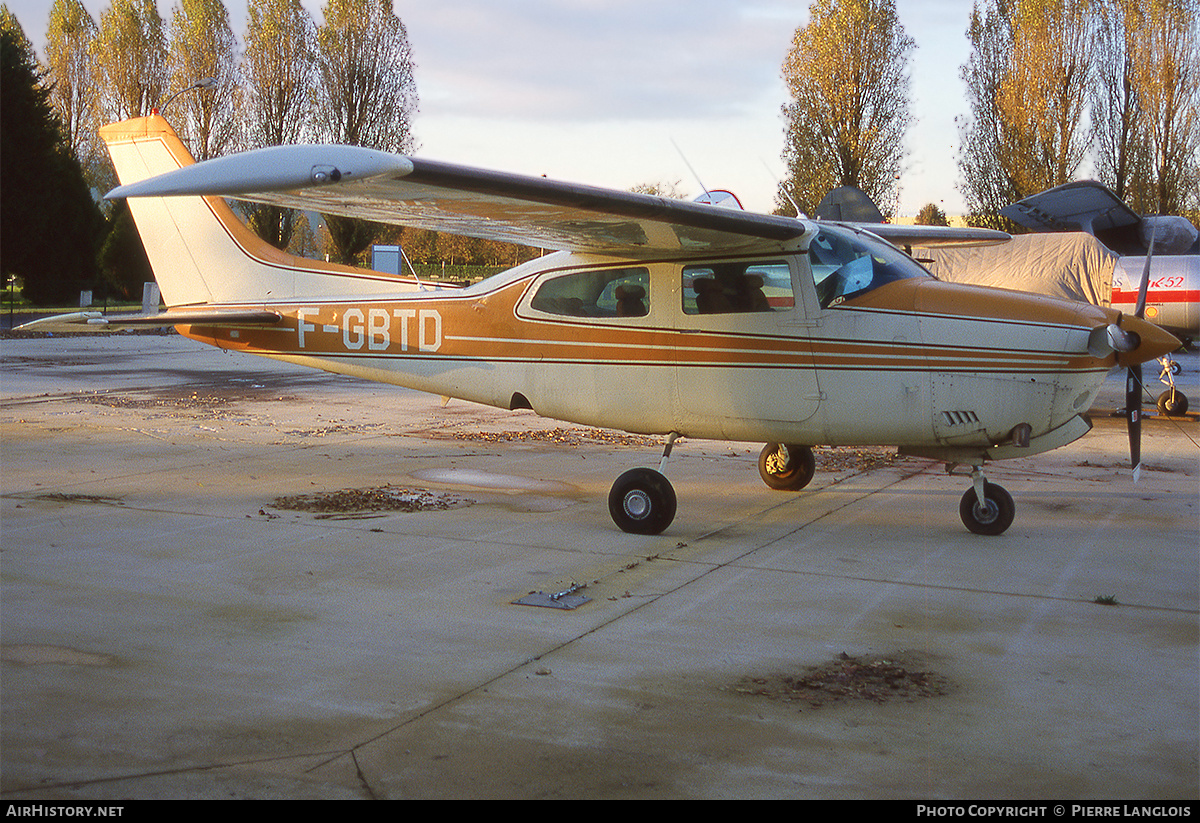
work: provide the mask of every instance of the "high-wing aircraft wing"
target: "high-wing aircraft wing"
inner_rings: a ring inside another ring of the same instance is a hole
[[[872,233],[894,245],[902,248],[919,246],[928,248],[950,246],[986,246],[1006,242],[1012,238],[1008,233],[978,228],[893,224],[889,223],[871,224],[849,223],[843,225],[849,225]]]
[[[999,213],[1021,226],[1039,231],[1083,231],[1094,235],[1109,230],[1138,225],[1142,219],[1126,205],[1109,189],[1096,181],[1086,180],[1068,183],[1025,198],[1002,209]]]
[[[348,146],[307,146],[272,147],[202,162],[109,192],[108,198],[185,195],[214,195],[553,249],[601,253],[652,254],[668,251],[746,251],[778,249],[800,240],[809,229],[808,224],[790,217],[754,213],[709,205],[474,168]],[[1008,234],[972,229],[924,231],[941,227],[904,227],[904,239],[919,235],[921,244],[1004,242]],[[887,224],[870,229],[890,240]]]
[[[773,248],[804,236],[806,225],[792,218],[755,214],[707,205],[473,168],[347,146],[286,146],[263,149],[203,162],[111,192],[109,198],[154,195],[218,195],[276,205],[540,247],[604,253],[690,249],[703,250],[738,250],[768,246]]]

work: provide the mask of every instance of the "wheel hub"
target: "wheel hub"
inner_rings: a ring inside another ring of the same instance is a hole
[[[623,508],[626,514],[633,519],[640,520],[645,518],[649,513],[652,507],[651,501],[648,495],[642,490],[632,490],[623,498]]]
[[[782,445],[778,450],[769,456],[766,461],[766,467],[771,474],[781,475],[785,474],[789,469],[790,456]]]
[[[999,515],[999,508],[996,503],[989,499],[984,501],[981,505],[978,501],[974,507],[973,511],[975,519],[981,524],[987,525],[996,521]]]

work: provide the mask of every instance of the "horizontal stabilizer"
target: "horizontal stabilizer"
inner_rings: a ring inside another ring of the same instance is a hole
[[[1000,214],[1020,225],[1038,231],[1083,231],[1091,234],[1121,227],[1138,225],[1141,220],[1114,192],[1096,181],[1085,180],[1068,183],[1025,198],[1002,209]]]
[[[234,197],[252,192],[279,191],[360,181],[384,175],[404,176],[412,172],[412,162],[406,157],[360,147],[341,145],[296,145],[269,147],[250,152],[222,157],[191,165],[138,182],[120,186],[107,194],[106,200],[144,196],[179,196],[199,193],[211,193]]]
[[[815,212],[818,221],[845,225],[857,230],[868,231],[898,247],[965,247],[993,245],[1006,242],[1012,238],[1005,232],[979,228],[924,225],[909,225],[888,223],[871,197],[861,189],[851,184],[829,191],[817,205]]]
[[[283,317],[276,312],[256,310],[240,311],[194,310],[164,312],[153,315],[106,315],[96,311],[77,312],[38,319],[17,327],[17,331],[52,332],[76,332],[109,331],[132,328],[162,327],[180,325],[259,326],[279,323]]]

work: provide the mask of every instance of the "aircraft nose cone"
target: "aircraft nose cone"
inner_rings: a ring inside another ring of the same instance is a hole
[[[1131,351],[1118,353],[1117,361],[1120,366],[1126,367],[1158,358],[1179,348],[1181,341],[1161,328],[1147,321],[1138,318],[1125,316],[1121,318],[1119,325],[1123,331],[1137,335],[1138,345]]]

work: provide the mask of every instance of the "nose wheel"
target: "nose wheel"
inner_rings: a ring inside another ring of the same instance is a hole
[[[1006,531],[1013,521],[1015,514],[1015,505],[1011,496],[1003,487],[986,481],[980,469],[976,467],[972,473],[973,487],[965,492],[960,501],[960,518],[969,531],[982,535],[998,535]]]
[[[1172,386],[1173,387],[1161,394],[1157,400],[1157,407],[1161,415],[1170,417],[1175,416],[1182,416],[1186,414],[1189,405],[1187,396]]]
[[[1159,359],[1162,369],[1159,380],[1170,387],[1158,397],[1157,406],[1159,413],[1164,416],[1182,416],[1186,414],[1189,404],[1187,396],[1177,389],[1173,378],[1181,373],[1181,365],[1168,354]]]

